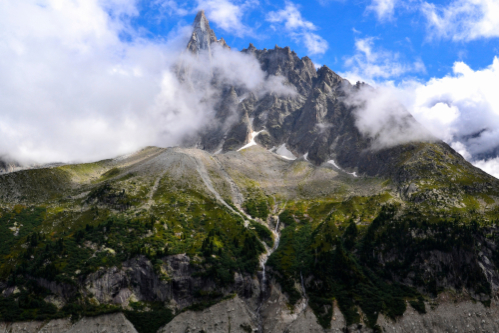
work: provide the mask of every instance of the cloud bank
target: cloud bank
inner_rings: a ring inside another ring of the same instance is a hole
[[[370,149],[377,150],[411,142],[432,141],[436,139],[433,135],[417,122],[407,110],[404,105],[400,103],[393,90],[386,87],[373,88],[367,85],[361,85],[351,93],[346,101],[347,105],[354,107],[356,120],[355,124],[361,133],[372,140]]]
[[[486,68],[474,71],[463,62],[456,62],[453,67],[453,72],[442,78],[435,78],[423,84],[414,82],[403,84],[400,88],[406,97],[406,103],[416,118],[423,124],[442,139],[454,146],[465,156],[473,160],[479,159],[499,146],[499,98],[496,88],[499,84],[499,60],[496,56],[491,65]]]
[[[191,31],[191,27],[179,27],[165,40],[146,40],[128,23],[138,12],[134,0],[79,0],[69,1],[49,0],[1,1],[0,3],[0,99],[0,155],[7,155],[22,162],[63,162],[96,160],[131,152],[147,145],[172,146],[181,142],[186,134],[200,129],[213,115],[214,95],[204,80],[217,73],[220,82],[236,85],[259,92],[273,86],[276,93],[288,93],[275,78],[269,83],[256,60],[246,55],[225,49],[217,49],[212,57],[195,57],[184,52]],[[195,69],[196,77],[187,84],[178,80],[173,69],[180,59]]]
[[[499,151],[499,95],[496,90],[499,85],[499,60],[497,56],[488,67],[477,70],[473,70],[463,62],[455,62],[452,72],[441,78],[433,78],[426,82],[411,80],[398,82],[386,81],[375,85],[387,95],[388,102],[383,102],[390,106],[389,98],[396,98],[411,113],[413,117],[436,137],[446,142],[464,157],[487,172],[499,178]],[[377,129],[377,121],[372,120],[371,128]],[[373,116],[380,110],[376,107],[371,110]],[[376,134],[376,130],[366,131],[371,136]],[[361,122],[357,125],[362,129],[365,125]],[[366,116],[366,120],[372,119]]]
[[[400,126],[383,128],[383,123],[390,123],[392,114],[385,112],[386,108],[396,110],[400,108],[394,101],[399,101],[412,115],[420,123],[434,136],[448,143],[465,158],[484,170],[499,178],[499,114],[499,95],[496,90],[499,85],[499,58],[495,57],[490,65],[485,68],[474,70],[462,61],[455,62],[451,73],[439,78],[433,78],[425,82],[409,77],[412,73],[424,72],[425,68],[421,61],[407,62],[396,53],[377,48],[374,43],[375,39],[368,37],[356,40],[356,53],[344,61],[347,72],[340,74],[353,82],[367,82],[375,87],[378,95],[368,96],[372,93],[363,93],[359,95],[362,102],[352,102],[363,107],[358,114],[357,125],[362,133],[375,140],[375,146],[388,146],[393,142],[407,142],[403,132],[399,131]],[[407,138],[418,138],[417,134],[413,135],[409,132]],[[386,139],[382,132],[387,132]]]

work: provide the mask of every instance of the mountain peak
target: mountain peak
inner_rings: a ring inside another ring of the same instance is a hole
[[[217,37],[214,32],[211,28],[208,20],[203,10],[200,10],[197,14],[193,23],[193,32],[190,40],[187,46],[187,49],[194,53],[198,53],[199,51],[204,50],[211,51],[211,44],[218,43]],[[225,41],[221,44],[226,46]]]
[[[193,26],[195,30],[199,29],[204,31],[209,30],[211,30],[209,24],[209,22],[205,15],[204,10],[200,10],[197,14],[193,23]]]

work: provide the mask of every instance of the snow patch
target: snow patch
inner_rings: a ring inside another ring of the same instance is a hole
[[[309,161],[308,158],[308,152],[303,156],[305,161]]]
[[[338,169],[342,171],[344,171],[333,161],[335,160],[330,160],[326,162],[331,164]]]
[[[296,160],[296,158],[292,152],[287,149],[285,144],[280,145],[275,151],[275,153],[286,159],[291,160]],[[270,150],[271,151],[275,149],[275,147]]]
[[[255,132],[252,131],[251,133],[251,137],[250,142],[241,148],[236,151],[240,151],[249,147],[257,145],[256,141],[255,143],[255,138],[263,131]]]
[[[330,160],[326,162],[329,163],[333,165],[335,167],[341,171],[354,176],[354,177],[358,177],[356,173],[356,172],[351,173],[347,172],[338,166],[334,161],[335,160]]]
[[[220,149],[213,154],[216,155],[217,155],[221,153],[222,151],[222,149]]]

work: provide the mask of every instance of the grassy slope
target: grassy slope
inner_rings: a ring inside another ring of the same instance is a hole
[[[7,286],[17,286],[22,292],[0,301],[0,313],[5,320],[43,319],[78,314],[91,314],[117,310],[116,306],[95,304],[90,296],[81,295],[71,300],[65,308],[58,310],[42,299],[50,293],[30,282],[30,277],[35,276],[67,285],[77,285],[79,280],[103,267],[119,266],[124,260],[139,255],[145,255],[151,260],[158,275],[167,282],[170,277],[162,267],[164,255],[185,253],[194,258],[200,274],[222,286],[232,284],[235,271],[255,274],[258,268],[258,256],[265,250],[258,238],[271,246],[272,237],[267,228],[271,215],[279,215],[283,227],[281,245],[268,262],[292,305],[302,296],[295,286],[303,276],[321,282],[321,287],[308,287],[310,302],[321,324],[327,327],[330,320],[333,300],[337,300],[350,323],[360,321],[360,308],[367,324],[374,327],[379,312],[394,318],[404,312],[406,298],[421,309],[421,297],[438,291],[437,276],[423,276],[412,281],[413,288],[398,283],[410,274],[418,274],[417,253],[407,253],[408,260],[400,264],[391,263],[389,275],[377,258],[368,253],[404,252],[411,243],[423,241],[409,237],[408,226],[434,234],[444,225],[460,234],[470,225],[479,225],[473,231],[476,235],[484,233],[496,218],[495,180],[472,167],[437,145],[424,144],[413,155],[401,157],[399,179],[354,178],[325,167],[315,167],[304,161],[285,161],[257,147],[239,153],[233,152],[213,158],[206,153],[194,150],[148,148],[124,159],[46,169],[30,170],[0,176],[1,193],[0,230],[2,235],[0,251],[0,273]],[[420,249],[427,252],[436,249],[453,250],[467,241],[456,236],[454,241],[446,238],[444,246],[435,236],[433,242],[423,242]],[[473,272],[468,287],[479,293],[487,292],[487,284],[478,272]],[[409,184],[416,184],[417,190],[408,196],[403,192]],[[241,209],[258,221],[249,221],[251,228],[244,228],[246,218]],[[240,192],[246,200],[238,207],[235,192]],[[430,290],[417,285],[431,282],[436,287]],[[400,234],[398,239],[393,239],[392,228]],[[343,267],[330,272],[323,267]],[[213,190],[219,193],[221,200],[213,196]],[[141,310],[139,304],[129,315]],[[152,305],[145,308],[164,311]],[[212,187],[208,190],[206,174]],[[487,232],[491,240],[496,234]],[[235,182],[231,187],[229,177]]]

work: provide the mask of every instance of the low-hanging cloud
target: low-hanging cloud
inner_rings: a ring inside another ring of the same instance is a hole
[[[432,141],[436,139],[435,137],[416,121],[403,105],[399,101],[395,96],[394,91],[385,87],[373,88],[367,85],[362,85],[357,89],[351,91],[346,101],[347,105],[354,107],[355,123],[361,134],[371,139],[371,149],[376,150],[387,148],[411,142]]]
[[[137,14],[136,0],[76,0],[72,1],[32,0],[0,3],[0,57],[0,110],[0,155],[7,155],[22,162],[87,161],[106,158],[134,151],[148,145],[169,146],[179,144],[185,136],[201,129],[213,116],[216,96],[205,80],[216,72],[220,82],[245,88],[259,94],[270,91],[276,93],[293,93],[277,78],[267,78],[255,59],[248,55],[216,47],[212,56],[194,55],[184,51],[192,28],[179,26],[166,40],[146,40],[127,23]],[[173,68],[180,62],[196,69],[197,78],[188,82],[179,81]],[[119,37],[126,34],[126,40]]]
[[[416,81],[411,79],[397,83],[386,81],[376,84],[377,90],[381,90],[395,98],[406,108],[419,123],[437,138],[446,142],[465,158],[492,175],[499,177],[499,161],[497,157],[499,153],[499,96],[496,88],[499,84],[499,60],[496,56],[491,64],[484,69],[474,70],[463,62],[455,62],[452,72],[441,78],[433,78],[426,82]],[[379,111],[373,110],[371,116]]]
[[[497,169],[484,166],[490,158],[492,163],[499,150],[499,98],[496,88],[499,84],[499,60],[496,56],[490,66],[479,70],[473,70],[463,62],[456,62],[453,67],[453,72],[441,78],[434,78],[425,83],[412,81],[403,83],[397,87],[397,94],[415,117],[420,122],[439,138],[447,142],[457,151],[466,158],[484,169],[491,170]],[[499,171],[492,174],[499,177]]]

